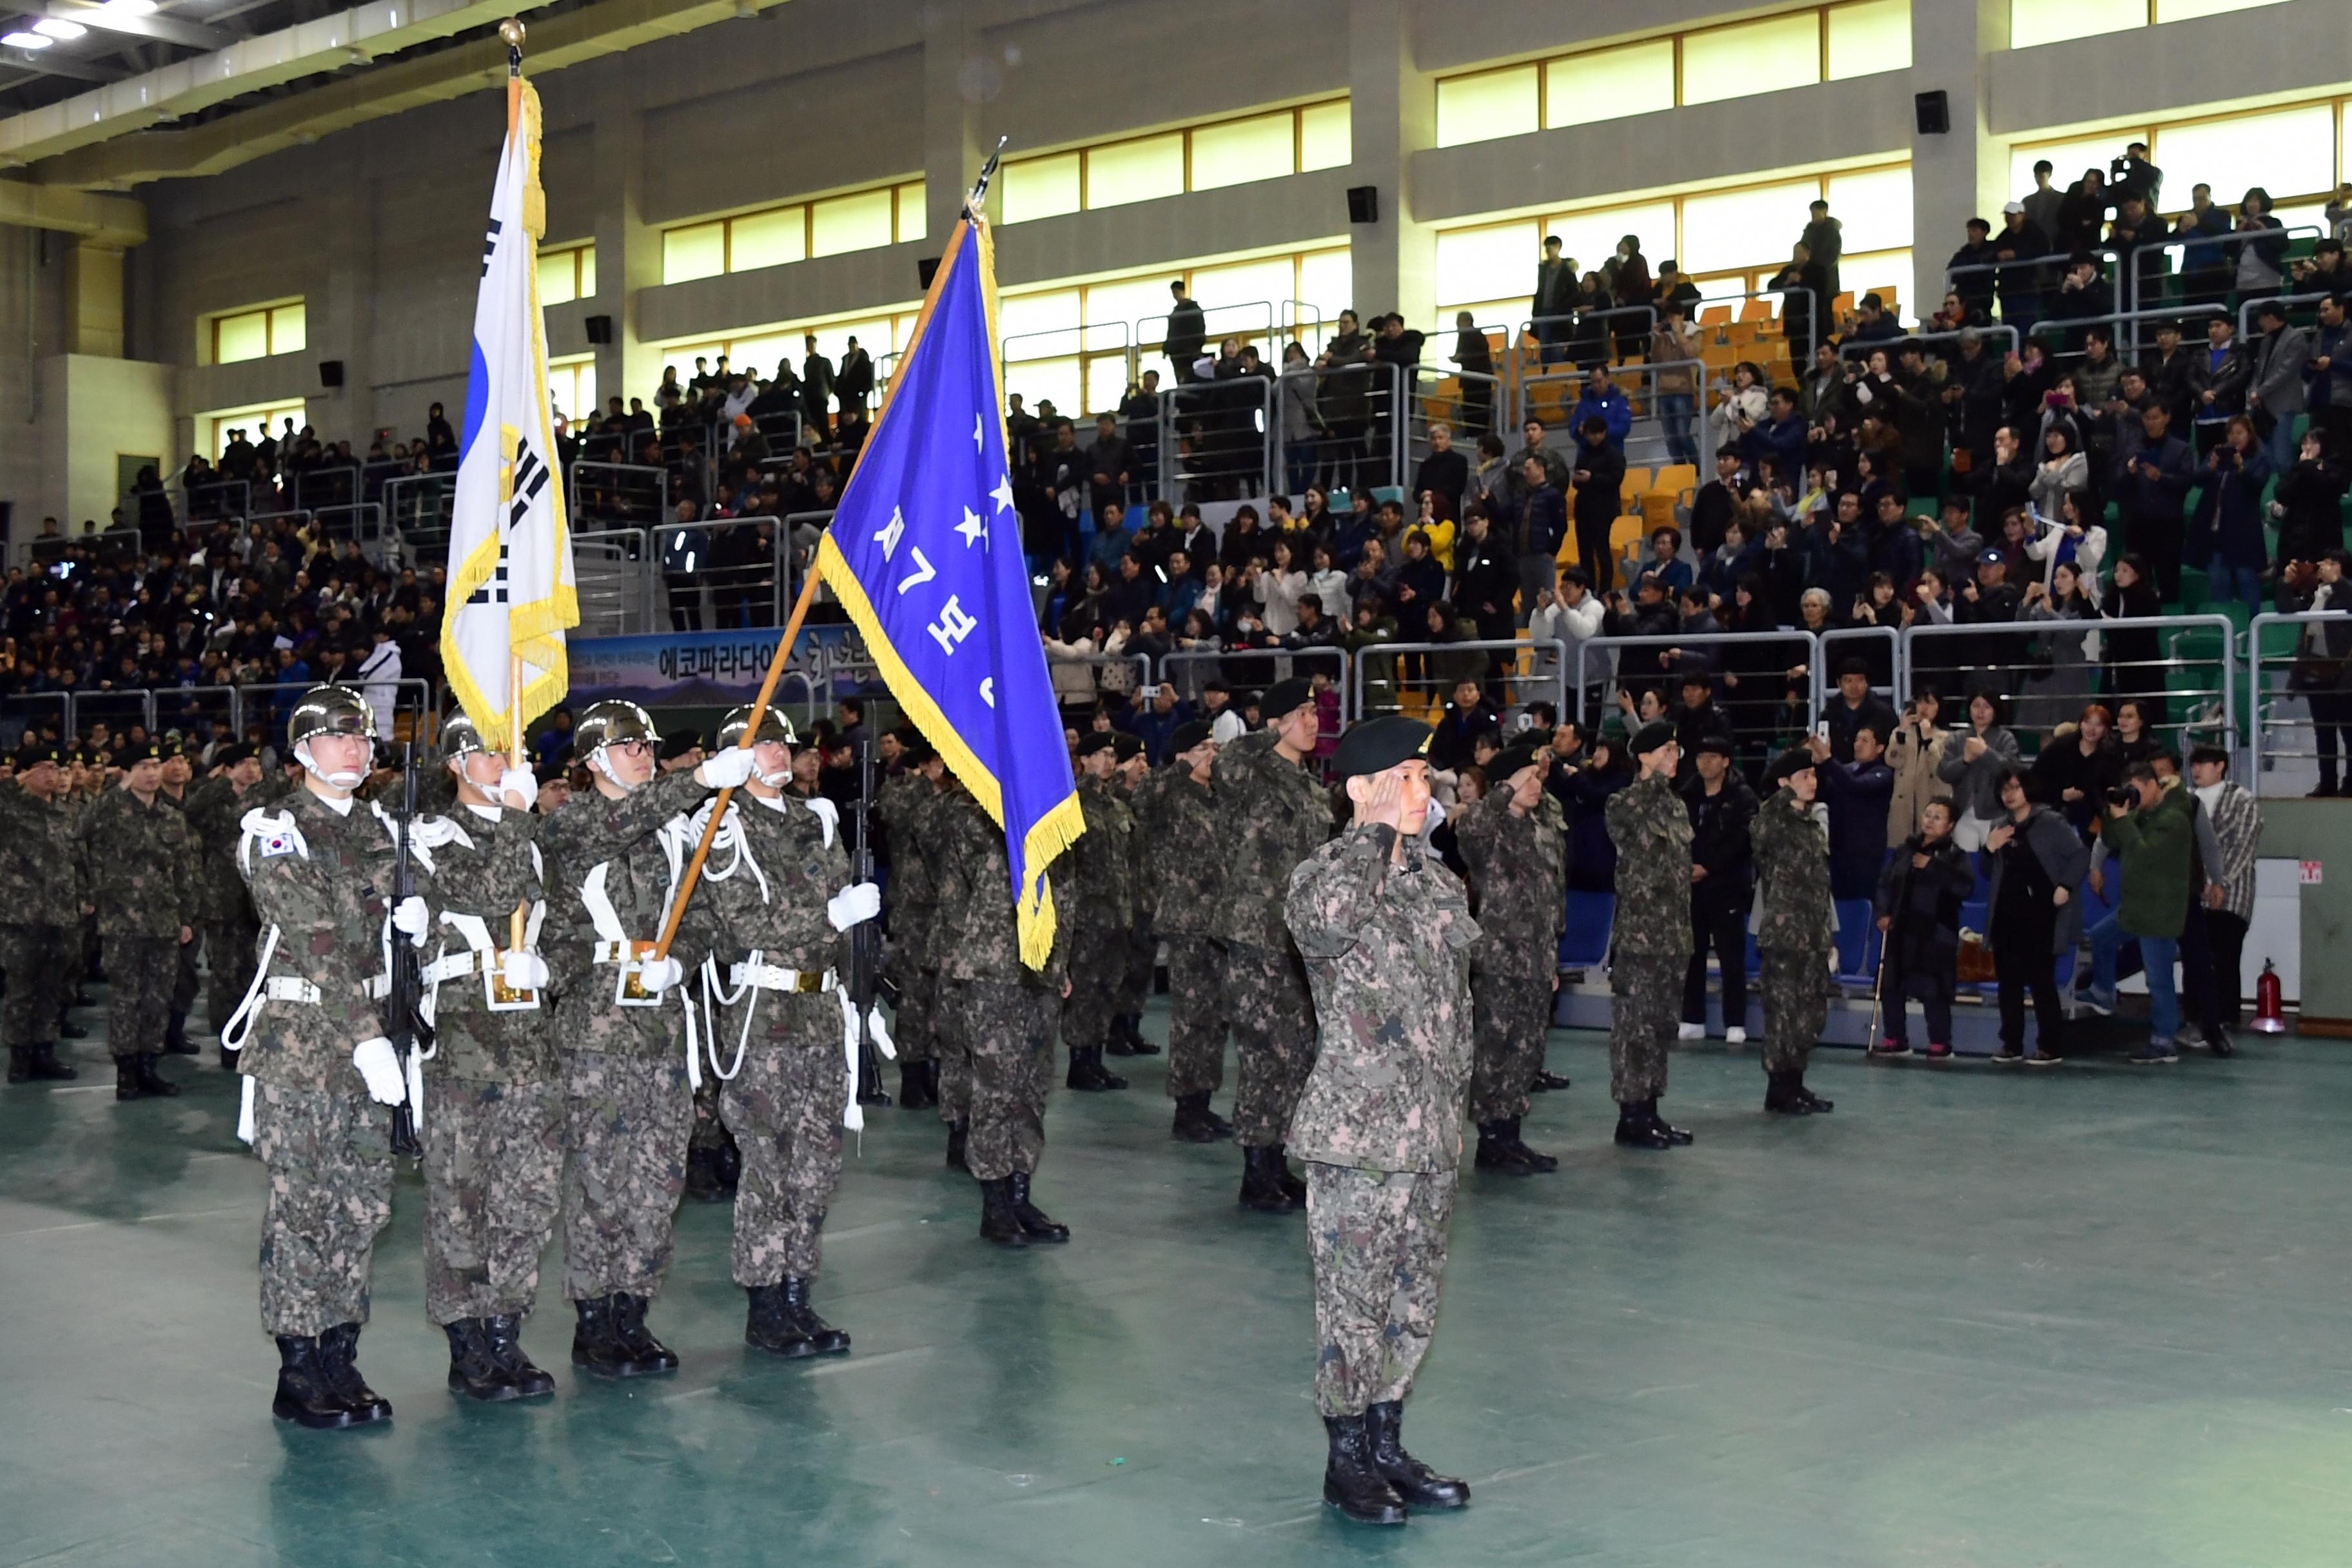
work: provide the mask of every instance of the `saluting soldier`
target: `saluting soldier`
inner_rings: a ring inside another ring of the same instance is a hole
[[[1808,749],[1795,747],[1776,759],[1768,776],[1778,786],[1759,809],[1750,829],[1759,891],[1754,925],[1761,960],[1760,980],[1766,1041],[1762,1056],[1769,1082],[1766,1110],[1795,1115],[1831,1111],[1834,1103],[1812,1093],[1802,1082],[1811,1052],[1827,1023],[1833,933],[1827,829],[1814,805],[1817,787],[1816,760]]]
[[[939,910],[930,826],[939,793],[936,778],[940,768],[935,750],[913,725],[905,725],[884,739],[895,746],[898,767],[880,790],[875,806],[883,822],[889,851],[887,966],[898,994],[892,1038],[899,1055],[899,1108],[912,1110],[940,1106],[941,1068],[937,1037]]]
[[[194,906],[188,922],[194,935],[178,946],[176,972],[169,1000],[164,1048],[173,1055],[201,1055],[200,1047],[188,1041],[186,1022],[199,992],[198,940],[201,934],[203,847],[200,835],[191,820],[186,837],[187,879]],[[184,742],[175,735],[168,735],[160,742],[162,770],[158,799],[186,816],[189,788],[193,776],[193,765]]]
[[[19,749],[12,787],[0,788],[0,973],[6,976],[6,994],[0,1002],[0,1029],[9,1051],[8,1083],[77,1079],[77,1069],[57,1059],[55,1029],[61,1011],[68,948],[79,937],[84,894],[75,822],[61,800],[69,753],[56,742],[37,741]]]
[[[1611,975],[1612,1011],[1610,1045],[1612,1091],[1621,1112],[1614,1136],[1620,1145],[1660,1150],[1691,1142],[1693,1135],[1663,1121],[1655,1104],[1666,1085],[1670,1046],[1677,1032],[1686,963],[1692,949],[1690,917],[1694,831],[1688,809],[1674,784],[1680,753],[1673,725],[1655,721],[1637,731],[1629,745],[1640,771],[1635,782],[1610,797],[1605,809],[1606,826],[1618,853]]]
[[[540,1258],[552,1231],[560,1199],[564,1119],[547,966],[532,947],[546,918],[542,867],[536,843],[536,777],[487,747],[470,717],[457,712],[442,723],[440,742],[455,809],[447,816],[419,816],[411,826],[417,883],[436,919],[435,955],[423,971],[431,996],[436,1041],[423,1068],[424,1104],[418,1109],[425,1188],[425,1303],[428,1320],[445,1331],[450,1349],[449,1388],[477,1400],[499,1402],[551,1394],[555,1383],[520,1345],[521,1324],[536,1304]],[[513,942],[513,915],[525,910],[524,942]]]
[[[90,884],[86,875],[82,878],[83,901],[68,949],[66,970],[61,985],[58,1031],[60,1039],[88,1038],[89,1029],[69,1020],[70,1009],[94,1005],[84,987],[97,954],[98,940],[94,904],[89,901]],[[78,843],[83,824],[105,784],[108,763],[95,749],[84,745],[72,751],[67,789],[62,803],[74,827]]]
[[[1238,738],[1217,756],[1212,774],[1222,818],[1240,834],[1225,855],[1224,908],[1227,963],[1238,1070],[1234,1124],[1245,1161],[1238,1203],[1256,1212],[1286,1213],[1304,1204],[1307,1187],[1288,1168],[1284,1150],[1292,1113],[1314,1060],[1317,1022],[1303,965],[1282,915],[1291,871],[1332,836],[1329,795],[1309,769],[1319,736],[1319,721],[1307,680],[1292,679],[1267,689],[1258,706],[1265,729]]]
[[[741,784],[752,770],[749,752],[732,749],[656,779],[659,734],[649,714],[634,703],[609,700],[593,704],[579,718],[574,742],[594,785],[542,820],[540,836],[549,912],[541,949],[551,969],[564,1100],[568,1164],[562,1195],[566,1294],[578,1316],[571,1359],[597,1376],[623,1377],[676,1370],[678,1359],[646,1329],[646,1314],[668,1269],[693,1120],[693,1011],[681,982],[709,949],[709,900],[688,900],[669,956],[654,954],[698,837],[685,815],[709,789]]]
[[[1307,965],[1319,1026],[1318,1051],[1291,1125],[1291,1141],[1307,1163],[1308,1226],[1318,1339],[1315,1394],[1329,1439],[1323,1499],[1348,1517],[1369,1523],[1402,1524],[1410,1509],[1457,1509],[1469,1501],[1469,1488],[1415,1459],[1401,1443],[1401,1411],[1433,1332],[1459,1159],[1464,1090],[1473,1051],[1467,959],[1480,937],[1463,884],[1426,848],[1422,831],[1429,811],[1429,726],[1402,717],[1375,720],[1347,731],[1332,759],[1354,813],[1349,829],[1299,865],[1289,879],[1284,916]]]
[[[177,980],[180,947],[193,940],[195,914],[189,829],[181,812],[162,798],[163,745],[151,740],[124,752],[121,786],[107,791],[85,815],[80,825],[81,858],[101,942],[110,985],[109,1043],[117,1067],[117,1100],[179,1094],[179,1087],[159,1074],[156,1064],[165,1047],[172,993]]]
[[[1126,969],[1129,931],[1134,921],[1135,819],[1125,795],[1116,784],[1116,735],[1096,731],[1077,743],[1077,793],[1086,828],[1062,863],[1064,874],[1055,879],[1058,923],[1068,921],[1071,989],[1061,1013],[1061,1032],[1068,1048],[1067,1089],[1085,1091],[1124,1089],[1129,1081],[1104,1067],[1103,1058]]]
[[[307,776],[288,799],[244,816],[238,859],[265,931],[259,965],[244,1000],[224,1028],[246,1080],[240,1129],[270,1175],[260,1250],[260,1316],[282,1354],[272,1414],[310,1428],[337,1428],[389,1420],[393,1408],[368,1386],[355,1367],[355,1344],[367,1317],[373,1238],[390,1219],[394,1174],[389,1108],[406,1100],[405,1073],[386,1032],[384,954],[392,939],[418,940],[427,926],[425,901],[414,897],[390,908],[395,851],[389,822],[353,795],[366,778],[374,743],[373,710],[360,692],[328,684],[305,692],[289,718],[289,742]]]
[[[1021,960],[1014,898],[1003,831],[960,782],[950,776],[942,802],[939,889],[942,909],[957,911],[959,936],[943,955],[942,978],[948,982],[941,1016],[967,1058],[968,1131],[962,1150],[965,1165],[983,1191],[982,1238],[1007,1247],[1066,1242],[1070,1233],[1031,1202],[1031,1182],[1041,1163],[1056,1017],[1073,988],[1067,976],[1070,916],[1057,917],[1053,947],[1044,970],[1032,970]],[[951,1123],[950,1163],[956,1154]]]
[[[231,743],[215,751],[211,775],[187,791],[184,809],[197,843],[196,911],[206,973],[207,1018],[215,1035],[221,1034],[253,973],[258,925],[237,861],[244,814],[285,794],[283,780],[264,780],[261,761],[250,747]],[[225,1044],[221,1047],[221,1066],[233,1069],[232,1054]]]
[[[1135,824],[1128,837],[1130,862],[1129,887],[1134,913],[1127,932],[1124,968],[1117,992],[1106,1047],[1114,1056],[1156,1056],[1161,1049],[1141,1034],[1140,1025],[1153,980],[1159,942],[1154,922],[1157,895],[1149,879],[1149,849],[1136,803],[1137,790],[1152,771],[1143,742],[1135,735],[1122,731],[1115,734],[1113,783],[1128,803]]]
[[[1223,928],[1222,885],[1224,857],[1208,849],[1219,840],[1221,826],[1211,781],[1218,749],[1208,724],[1197,721],[1180,726],[1171,736],[1172,759],[1136,787],[1133,802],[1146,849],[1144,879],[1154,900],[1152,932],[1167,944],[1170,990],[1168,1093],[1175,1105],[1171,1138],[1205,1143],[1233,1135],[1233,1125],[1211,1110],[1211,1098],[1222,1083],[1227,1003],[1223,989],[1224,950],[1215,937]]]
[[[1477,918],[1484,935],[1472,958],[1475,1055],[1468,1098],[1469,1116],[1478,1129],[1475,1165],[1519,1175],[1556,1170],[1557,1158],[1533,1151],[1521,1140],[1520,1124],[1530,1105],[1530,1084],[1543,1065],[1544,1045],[1558,980],[1558,943],[1565,920],[1567,825],[1559,799],[1543,786],[1550,748],[1519,744],[1502,753],[1487,770],[1494,785],[1454,820],[1455,839],[1477,899]]]
[[[749,1293],[746,1343],[788,1358],[846,1352],[851,1340],[811,1307],[810,1291],[819,1270],[822,1226],[841,1173],[844,1119],[856,1117],[854,1013],[845,984],[848,932],[880,913],[881,891],[874,882],[854,881],[835,818],[790,790],[794,733],[784,716],[771,708],[760,711],[745,798],[732,802],[712,858],[730,858],[712,887],[719,933],[711,963],[722,1005],[707,1063],[721,1081],[720,1113],[742,1152],[743,1166],[734,1210],[732,1277]],[[752,709],[730,711],[718,732],[719,748],[735,747],[752,724]]]

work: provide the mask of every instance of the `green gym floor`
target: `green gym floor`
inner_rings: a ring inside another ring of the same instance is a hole
[[[420,1184],[402,1174],[361,1364],[398,1411],[389,1430],[305,1434],[268,1417],[275,1354],[255,1323],[254,1261],[262,1174],[233,1139],[234,1080],[201,1058],[170,1061],[184,1097],[117,1107],[98,1041],[74,1043],[81,1083],[0,1089],[0,1564],[1044,1564],[1605,1563],[1826,1568],[2342,1564],[2352,1560],[2352,1362],[2345,1191],[2352,1046],[2251,1038],[2237,1059],[2147,1070],[2082,1058],[2057,1070],[1867,1066],[1852,1052],[1824,1052],[1811,1079],[1839,1108],[1826,1120],[1766,1119],[1754,1053],[1678,1051],[1667,1108],[1698,1142],[1668,1155],[1614,1149],[1600,1037],[1558,1033],[1549,1058],[1575,1088],[1538,1100],[1528,1139],[1563,1160],[1554,1176],[1465,1176],[1438,1335],[1406,1426],[1413,1447],[1475,1483],[1474,1507],[1385,1532],[1344,1525],[1318,1502],[1323,1437],[1308,1396],[1312,1331],[1302,1221],[1238,1213],[1234,1151],[1171,1144],[1161,1057],[1132,1066],[1127,1094],[1054,1097],[1039,1199],[1076,1231],[1070,1247],[1005,1255],[977,1241],[974,1189],[943,1168],[933,1114],[877,1110],[833,1209],[817,1306],[856,1338],[848,1358],[781,1364],[742,1346],[743,1297],[728,1280],[728,1207],[688,1205],[655,1327],[685,1359],[675,1378],[608,1386],[573,1377],[565,1308],[551,1300],[525,1339],[561,1385],[551,1401],[479,1408],[445,1392],[446,1345],[421,1313]]]

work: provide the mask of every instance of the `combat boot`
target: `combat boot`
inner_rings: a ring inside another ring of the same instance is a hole
[[[202,1054],[199,1047],[190,1042],[186,1031],[187,1012],[175,1010],[170,1013],[165,1039],[166,1050],[171,1054],[194,1056]]]
[[[656,1339],[646,1326],[645,1316],[650,1303],[647,1297],[617,1292],[612,1299],[614,1339],[627,1357],[630,1370],[623,1375],[665,1373],[676,1371],[680,1363],[677,1355]]]
[[[1506,1122],[1489,1121],[1479,1123],[1475,1162],[1475,1168],[1499,1171],[1518,1175],[1534,1173],[1534,1167],[1510,1148],[1505,1139]]]
[[[514,1314],[496,1314],[478,1321],[483,1338],[492,1358],[520,1397],[532,1397],[551,1394],[555,1386],[552,1376],[534,1364],[520,1344],[520,1316]]]
[[[1238,1199],[1239,1205],[1259,1213],[1287,1214],[1298,1206],[1285,1189],[1276,1173],[1281,1157],[1276,1148],[1244,1146],[1244,1173]]]
[[[1521,1118],[1514,1117],[1500,1124],[1505,1142],[1511,1153],[1536,1173],[1544,1173],[1556,1171],[1559,1163],[1557,1158],[1532,1150],[1522,1140],[1520,1134]]]
[[[72,1080],[79,1077],[78,1069],[58,1060],[54,1042],[41,1042],[33,1046],[30,1065],[31,1077],[36,1080],[62,1081]]]
[[[138,1058],[132,1055],[114,1058],[117,1075],[116,1096],[118,1101],[132,1100],[142,1097],[144,1091],[141,1089]]]
[[[1128,1088],[1128,1080],[1107,1070],[1102,1062],[1104,1048],[1097,1047],[1073,1047],[1070,1050],[1070,1063],[1066,1078],[1066,1086],[1070,1089],[1088,1092],[1122,1089]]]
[[[1369,1405],[1365,1416],[1369,1452],[1373,1466],[1411,1509],[1453,1509],[1465,1506],[1471,1499],[1467,1482],[1438,1474],[1406,1451],[1401,1442],[1402,1401],[1392,1401]]]
[[[1307,1185],[1302,1178],[1295,1174],[1287,1164],[1286,1145],[1277,1143],[1273,1146],[1271,1152],[1271,1165],[1276,1177],[1285,1194],[1296,1206],[1304,1207],[1307,1194]]]
[[[1804,1069],[1801,1068],[1789,1072],[1791,1092],[1805,1107],[1809,1112],[1817,1114],[1833,1111],[1833,1102],[1813,1093],[1804,1083]]]
[[[968,1171],[967,1149],[970,1123],[969,1117],[955,1120],[948,1124],[945,1163],[947,1168]]]
[[[11,1046],[9,1049],[9,1062],[5,1080],[11,1084],[26,1082],[31,1079],[32,1047],[27,1046]]]
[[[353,1425],[353,1415],[338,1397],[324,1362],[320,1340],[308,1336],[277,1336],[282,1361],[272,1405],[273,1416],[312,1429],[339,1429]]]
[[[1655,1150],[1664,1150],[1673,1147],[1673,1142],[1664,1125],[1646,1110],[1644,1101],[1621,1102],[1621,1115],[1614,1132],[1614,1142],[1621,1146]]]
[[[1687,1146],[1695,1141],[1695,1135],[1688,1131],[1667,1122],[1659,1113],[1657,1097],[1652,1096],[1643,1102],[1645,1112],[1650,1121],[1664,1132],[1674,1146]]]
[[[814,1341],[791,1310],[782,1284],[748,1287],[749,1305],[745,1338],[748,1345],[790,1359],[800,1359],[817,1353]]]
[[[1234,1134],[1234,1123],[1216,1113],[1208,1103],[1208,1095],[1201,1095],[1202,1115],[1217,1139],[1222,1140],[1232,1138]]]
[[[1140,1031],[1140,1015],[1125,1015],[1118,1020],[1114,1033],[1121,1032],[1129,1048],[1129,1054],[1139,1056],[1155,1056],[1160,1054],[1161,1047],[1143,1036]]]
[[[355,1351],[362,1326],[355,1322],[345,1322],[329,1330],[319,1337],[323,1358],[334,1391],[352,1417],[353,1425],[391,1420],[393,1406],[367,1384],[355,1366]]]
[[[809,1302],[811,1280],[803,1277],[785,1277],[780,1288],[788,1315],[796,1326],[808,1339],[815,1354],[843,1353],[849,1350],[851,1342],[849,1334],[832,1326],[813,1310]]]
[[[899,1065],[900,1086],[898,1101],[900,1108],[911,1110],[935,1107],[938,1103],[936,1093],[929,1080],[929,1062],[901,1061]]]
[[[1570,1080],[1567,1076],[1552,1074],[1547,1070],[1538,1069],[1529,1083],[1529,1092],[1548,1092],[1566,1090],[1570,1087]]]
[[[1008,1177],[1010,1200],[1013,1215],[1024,1234],[1032,1242],[1066,1243],[1071,1238],[1069,1227],[1053,1220],[1031,1202],[1029,1173],[1016,1173]]]
[[[156,1053],[142,1052],[134,1058],[137,1086],[141,1095],[169,1097],[177,1096],[181,1091],[177,1085],[161,1076],[157,1069],[158,1057]]]
[[[981,1182],[983,1202],[983,1212],[980,1231],[982,1239],[1008,1247],[1025,1247],[1030,1240],[1013,1210],[1011,1195],[1011,1180],[1007,1177]]]
[[[707,1146],[692,1146],[688,1151],[685,1179],[685,1194],[697,1202],[714,1202],[722,1200],[725,1194],[719,1180],[717,1165],[717,1149]]]
[[[450,1347],[450,1366],[446,1381],[449,1391],[483,1402],[506,1402],[519,1397],[520,1393],[493,1356],[481,1319],[464,1319],[444,1325]]]
[[[1208,1095],[1204,1092],[1177,1097],[1171,1134],[1171,1140],[1198,1143],[1215,1142],[1218,1135],[1208,1118]]]
[[[614,1297],[578,1300],[574,1304],[578,1321],[570,1357],[573,1364],[599,1376],[615,1378],[635,1375],[628,1352],[617,1340]]]
[[[1769,1112],[1790,1115],[1809,1115],[1811,1108],[1801,1095],[1797,1083],[1798,1075],[1786,1071],[1773,1071],[1769,1076],[1764,1109]]]
[[[1404,1500],[1371,1460],[1367,1415],[1324,1416],[1329,1446],[1322,1500],[1348,1518],[1364,1523],[1387,1526],[1405,1524],[1408,1516]]]
[[[1105,1048],[1108,1055],[1116,1057],[1132,1057],[1142,1053],[1139,1049],[1127,1016],[1119,1015],[1112,1018]]]

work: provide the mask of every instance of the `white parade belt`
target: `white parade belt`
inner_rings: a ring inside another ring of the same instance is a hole
[[[738,988],[749,985],[763,990],[788,993],[815,993],[835,991],[839,984],[836,971],[829,969],[823,972],[801,971],[761,963],[739,962],[730,967],[730,984]]]
[[[269,977],[266,980],[264,994],[268,1001],[292,1002],[316,1005],[320,1003],[320,993],[315,983],[295,977]]]

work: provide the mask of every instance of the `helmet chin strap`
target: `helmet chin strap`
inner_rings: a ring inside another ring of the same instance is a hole
[[[625,793],[632,793],[643,786],[639,784],[633,784],[619,777],[610,764],[606,756],[607,747],[600,746],[593,752],[588,760],[588,764],[592,770],[601,774],[615,787]]]
[[[789,784],[793,776],[791,768],[788,763],[784,768],[773,772],[756,770],[754,775],[763,786],[773,789],[782,789]]]
[[[309,742],[307,739],[294,748],[294,754],[310,775],[331,787],[348,792],[354,790],[365,780],[364,773],[348,770],[331,773],[324,770],[314,761]]]

